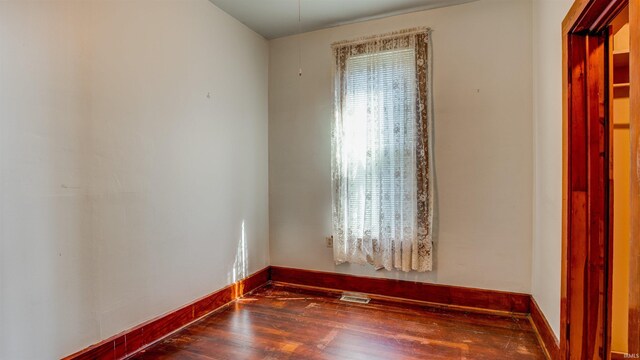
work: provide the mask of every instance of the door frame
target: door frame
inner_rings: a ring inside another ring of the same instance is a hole
[[[562,256],[560,359],[606,359],[610,357],[611,282],[612,248],[610,221],[612,213],[610,197],[610,169],[612,154],[610,150],[609,47],[608,27],[612,20],[626,5],[630,5],[631,46],[630,71],[631,125],[633,159],[631,169],[638,176],[631,181],[631,240],[629,338],[629,353],[640,353],[640,285],[640,198],[640,157],[638,143],[639,138],[640,92],[640,58],[638,53],[640,20],[638,0],[576,0],[563,22],[562,30],[563,48],[563,163]]]
[[[631,168],[632,176],[630,193],[631,219],[630,263],[629,326],[628,353],[640,356],[640,0],[629,0],[630,48],[630,129],[632,141],[632,161]]]

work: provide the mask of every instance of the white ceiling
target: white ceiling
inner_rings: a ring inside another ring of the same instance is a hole
[[[453,5],[469,2],[476,0],[301,0],[302,32],[310,31],[333,26],[376,18]],[[298,0],[209,0],[214,4],[252,29],[266,38],[271,39],[298,33]]]

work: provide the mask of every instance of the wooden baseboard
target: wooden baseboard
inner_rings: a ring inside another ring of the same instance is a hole
[[[531,303],[530,308],[530,316],[529,318],[538,338],[538,339],[548,358],[552,360],[560,360],[560,346],[559,341],[553,331],[546,318],[532,295],[530,298]]]
[[[431,303],[450,306],[512,313],[524,315],[530,313],[530,295],[526,294],[470,288],[388,279],[365,277],[333,273],[271,266],[271,280],[276,282],[320,288],[364,293],[394,298]]]
[[[270,269],[267,267],[229,286],[201,298],[185,306],[137,326],[133,328],[64,358],[64,360],[105,359],[121,359],[131,355],[189,324],[221,308],[240,297],[268,283],[270,276]]]

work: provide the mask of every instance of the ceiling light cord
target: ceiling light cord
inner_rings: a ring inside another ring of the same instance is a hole
[[[301,0],[298,0],[298,58],[299,72],[298,74],[300,78],[302,76],[302,72],[301,51],[301,32],[302,34],[301,27]]]

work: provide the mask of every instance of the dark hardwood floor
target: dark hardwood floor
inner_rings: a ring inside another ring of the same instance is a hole
[[[269,285],[237,301],[225,309],[206,317],[132,357],[133,359],[373,359],[545,359],[530,323],[526,318],[472,313],[419,305],[384,302],[375,299],[367,305],[342,302],[334,296],[297,288]]]

